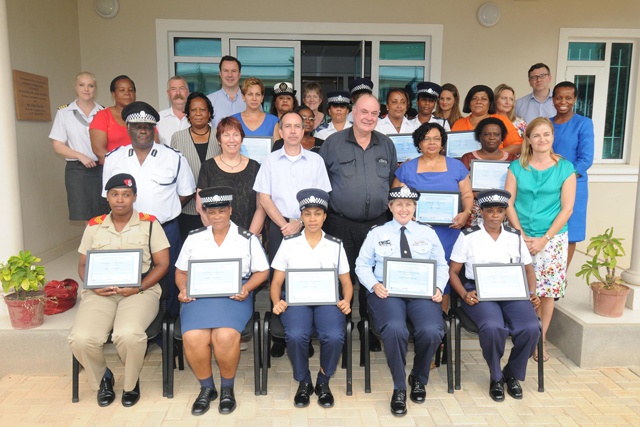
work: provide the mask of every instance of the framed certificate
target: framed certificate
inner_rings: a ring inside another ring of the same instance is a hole
[[[338,279],[337,269],[286,269],[286,283],[285,300],[289,306],[295,306],[332,305],[336,305],[339,300]]]
[[[209,297],[226,297],[235,295],[240,293],[242,285],[242,261],[239,257],[238,259],[206,260],[189,260],[188,267],[187,294],[188,298]]]
[[[479,191],[493,189],[504,189],[508,169],[511,162],[505,161],[479,160],[473,159],[470,163],[470,170],[472,190],[475,191]]]
[[[122,250],[88,250],[86,256],[86,260],[84,284],[84,288],[91,289],[96,289],[113,286],[120,287],[139,287],[141,284],[142,259],[143,249],[124,249]]]
[[[417,203],[415,216],[417,221],[430,224],[441,225],[450,225],[455,217],[460,211],[461,204],[459,192],[447,192],[425,191],[420,191],[420,197]]]
[[[460,158],[466,153],[477,150],[481,148],[481,144],[475,140],[474,131],[457,131],[455,132],[447,132],[446,155],[455,158]]]
[[[528,300],[530,295],[526,277],[524,264],[520,263],[505,264],[495,263],[487,264],[475,264],[473,267],[477,294],[480,301],[521,300]]]
[[[406,161],[411,160],[421,155],[417,150],[414,144],[412,134],[390,134],[392,135],[387,135],[392,141],[396,149],[398,162],[402,163]]]
[[[431,299],[436,292],[436,261],[432,260],[400,258],[385,258],[383,268],[383,283],[388,291],[390,296],[398,297]]]
[[[248,136],[243,139],[240,152],[241,154],[254,160],[261,164],[267,156],[271,151],[272,145],[272,137],[252,137]]]

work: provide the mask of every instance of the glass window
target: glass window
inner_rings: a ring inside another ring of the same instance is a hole
[[[602,157],[604,159],[622,159],[623,157],[629,91],[630,87],[631,64],[632,50],[632,43],[613,43],[612,45],[610,65],[606,115]]]
[[[574,82],[577,88],[578,93],[578,97],[574,106],[574,111],[580,115],[591,118],[593,118],[593,110],[594,94],[595,80],[596,76],[592,75],[576,75],[574,78]]]
[[[209,57],[222,57],[221,39],[192,38],[184,37],[174,37],[174,48],[175,56]]]
[[[425,42],[402,42],[380,41],[380,49],[379,60],[416,60],[421,61],[425,60]]]
[[[605,61],[606,43],[577,42],[570,42],[568,52],[568,60],[575,61]]]
[[[390,88],[405,88],[406,85],[424,81],[424,67],[420,66],[379,66],[379,98],[382,103],[386,103],[386,98]]]
[[[175,62],[175,74],[184,77],[188,84],[190,92],[201,92],[205,94],[211,93],[217,90],[221,87],[221,83],[219,75],[219,69],[218,64],[206,63],[195,63]]]

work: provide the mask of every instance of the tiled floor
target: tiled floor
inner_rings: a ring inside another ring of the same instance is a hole
[[[340,368],[330,383],[337,403],[332,409],[323,409],[314,402],[305,409],[293,408],[292,399],[297,387],[291,377],[291,368],[288,358],[274,359],[270,371],[268,396],[254,396],[252,351],[243,352],[235,389],[239,406],[233,414],[224,416],[218,414],[216,400],[209,412],[200,418],[190,415],[191,405],[199,390],[198,384],[189,369],[175,372],[175,398],[167,399],[162,397],[160,349],[153,349],[147,357],[141,378],[142,399],[132,408],[123,408],[118,399],[108,408],[98,408],[95,399],[96,393],[90,390],[82,373],[80,379],[80,403],[71,403],[71,380],[69,376],[32,377],[9,375],[0,380],[0,426],[56,425],[63,426],[126,426],[235,425],[244,427],[255,426],[361,426],[396,425],[416,426],[447,425],[559,425],[563,426],[604,425],[640,425],[640,368],[630,368],[587,370],[578,368],[553,347],[549,348],[552,358],[545,366],[545,393],[537,393],[536,365],[530,361],[527,380],[522,383],[525,395],[523,400],[517,401],[508,396],[503,403],[495,403],[488,396],[488,370],[479,350],[463,350],[462,390],[448,395],[446,388],[446,370],[444,366],[433,370],[427,389],[427,400],[422,406],[409,402],[408,416],[397,418],[390,415],[389,406],[392,383],[383,353],[372,353],[372,394],[364,393],[364,371],[356,364],[359,359],[358,346],[354,345],[354,388],[352,397],[345,394],[345,372]],[[109,363],[116,375],[116,389],[119,400],[122,384],[122,369],[114,352],[108,352]],[[311,371],[318,372],[318,351],[311,361]],[[213,376],[219,385],[217,369]],[[414,355],[410,352],[407,359],[411,361]]]

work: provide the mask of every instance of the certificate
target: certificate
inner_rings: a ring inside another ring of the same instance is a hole
[[[86,256],[86,260],[84,284],[84,288],[91,289],[96,289],[113,286],[122,287],[139,287],[141,283],[142,255],[143,249],[128,249],[126,250],[88,250]]]
[[[465,154],[477,150],[481,148],[481,144],[477,141],[475,139],[474,131],[457,131],[455,132],[447,132],[446,155],[455,158],[460,158]]]
[[[285,300],[289,306],[296,306],[335,305],[339,302],[338,279],[337,269],[286,269],[286,283]]]
[[[488,264],[476,264],[473,266],[476,285],[477,296],[480,301],[519,300],[528,300],[530,295],[527,283],[524,264],[520,263],[504,264],[494,263]]]
[[[508,169],[511,162],[505,161],[477,160],[471,160],[470,165],[470,170],[472,190],[475,191],[479,191],[493,189],[504,189]]]
[[[390,296],[409,298],[416,298],[431,299],[436,292],[436,261],[432,260],[401,258],[385,258],[383,269],[383,284],[388,291]]]
[[[187,295],[189,298],[208,297],[226,297],[235,295],[240,293],[242,285],[241,273],[242,261],[239,257],[238,259],[206,260],[189,260],[188,267]]]
[[[398,162],[402,163],[406,161],[411,160],[421,155],[417,150],[414,144],[412,134],[390,134],[392,135],[387,135],[392,141],[396,149]]]
[[[460,193],[456,192],[451,192],[421,191],[417,206],[415,215],[417,221],[425,223],[440,225],[450,225],[455,217],[460,211]]]
[[[241,154],[254,160],[261,164],[267,156],[271,152],[272,144],[272,137],[250,137],[248,136],[243,139],[240,151]]]

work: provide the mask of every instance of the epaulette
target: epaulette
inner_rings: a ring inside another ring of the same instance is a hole
[[[465,235],[471,234],[472,233],[481,229],[481,227],[476,225],[468,228],[462,229],[461,232]]]
[[[198,233],[206,230],[208,228],[206,227],[203,227],[189,231],[189,235],[197,234]]]
[[[105,157],[107,157],[113,153],[119,150],[119,149],[123,147],[124,146],[120,146],[112,150],[105,155]]]
[[[429,227],[429,228],[433,229],[433,226],[431,224],[424,222],[418,221],[416,220],[417,223],[421,225]]]
[[[102,214],[104,215],[97,216],[91,219],[88,224],[90,226],[99,225],[103,223],[107,215],[108,214]]]
[[[243,237],[247,239],[249,239],[254,235],[251,232],[239,226],[238,227],[238,234]]]
[[[515,233],[513,234],[521,235],[521,231],[512,227],[508,226],[504,226],[504,230],[508,232]]]
[[[379,226],[379,224],[375,224],[369,229],[372,230],[377,227]]]
[[[65,105],[60,105],[58,108],[58,110],[61,110],[68,107],[69,104],[63,104]]]
[[[140,220],[144,221],[148,221],[152,222],[156,221],[156,217],[152,215],[140,212],[139,211],[139,216]]]
[[[286,240],[293,238],[298,237],[302,235],[302,232],[300,232],[298,233],[285,236],[284,237],[285,241]]]
[[[167,148],[168,148],[177,153],[181,155],[183,154],[178,150],[174,148],[169,145],[164,144],[160,144],[158,145],[162,145]]]
[[[340,243],[342,242],[342,240],[336,237],[332,236],[328,234],[325,234],[324,238],[333,242]]]

